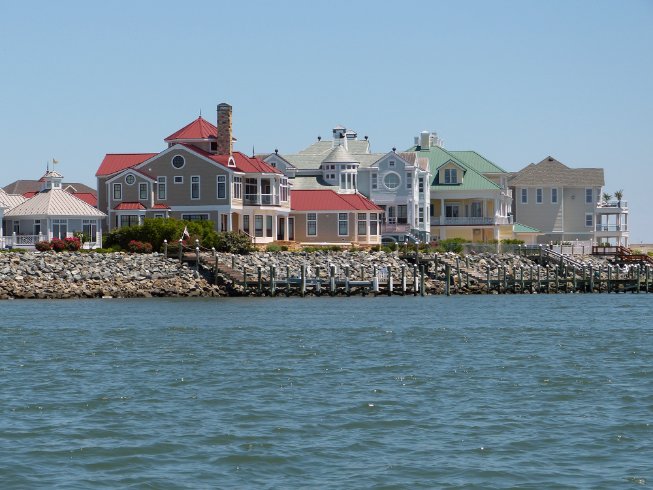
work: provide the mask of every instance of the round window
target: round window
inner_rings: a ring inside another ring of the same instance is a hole
[[[177,169],[181,169],[184,165],[185,161],[184,157],[180,155],[177,155],[173,157],[172,162],[172,166]]]
[[[125,179],[126,183],[129,185],[133,185],[135,182],[135,176],[132,174],[128,174]]]
[[[383,181],[385,186],[389,189],[396,189],[400,184],[400,178],[398,174],[394,173],[390,173],[386,174]]]

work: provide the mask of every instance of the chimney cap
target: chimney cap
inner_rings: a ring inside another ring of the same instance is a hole
[[[368,139],[368,136],[366,135],[365,134],[364,138],[367,142]]]
[[[322,136],[318,135],[317,140],[320,141],[321,141],[321,137]]]
[[[278,154],[278,149],[275,148],[274,152],[276,153],[274,154]]]
[[[396,147],[393,147],[392,150],[394,152],[396,152]]]

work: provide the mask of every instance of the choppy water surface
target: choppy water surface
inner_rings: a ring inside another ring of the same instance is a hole
[[[498,296],[409,298],[345,298],[287,299],[17,301],[0,303],[0,487],[5,488],[639,488],[653,486],[653,295],[621,295]]]

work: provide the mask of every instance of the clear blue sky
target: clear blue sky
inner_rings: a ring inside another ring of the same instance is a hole
[[[305,147],[319,135],[328,137],[333,126],[341,124],[371,138],[373,152],[407,148],[421,129],[436,130],[450,150],[476,150],[511,172],[551,155],[572,167],[604,167],[608,192],[623,188],[631,209],[631,243],[653,242],[653,221],[650,201],[653,178],[653,0],[605,1],[424,1],[279,2],[60,1],[5,2],[0,13],[0,122],[2,186],[21,178],[40,178],[48,159],[57,158],[66,180],[96,185],[94,174],[105,153],[161,151],[164,138],[201,114],[214,122],[216,104],[228,101],[234,108],[234,127],[238,150],[292,152]]]

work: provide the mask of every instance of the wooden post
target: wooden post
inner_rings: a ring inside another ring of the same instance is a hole
[[[646,293],[649,293],[649,273],[650,267],[647,263],[646,268],[646,274],[645,281],[646,289]]]
[[[344,268],[345,270],[345,292],[347,296],[350,296],[349,274],[349,268],[348,266]]]
[[[334,296],[336,292],[335,271],[335,266],[331,265],[329,267],[329,295]]]
[[[507,269],[508,270],[507,266],[504,265],[503,268],[503,274],[504,290],[504,294],[506,294],[508,290]]]
[[[425,267],[422,263],[422,265],[420,265],[420,294],[423,298],[425,295]]]
[[[404,264],[402,264],[401,267],[401,295],[405,297],[406,291],[406,268]]]
[[[393,283],[392,272],[392,268],[391,266],[387,266],[388,276],[387,288],[387,292],[388,296],[392,296],[393,292]]]
[[[541,272],[541,267],[538,263],[537,272],[537,290],[538,294],[541,293],[541,275],[540,270]]]
[[[462,280],[461,282],[460,262],[460,259],[457,255],[456,260],[457,278],[458,280],[457,284],[457,288],[460,288]]]
[[[179,239],[179,245],[178,256],[180,263],[182,262],[183,252],[183,246],[182,239]]]
[[[214,262],[215,260],[214,267],[214,284],[217,284],[217,275],[219,270],[218,263],[218,258],[217,253],[214,252]]]
[[[288,266],[286,266],[286,284],[285,293],[286,297],[289,297],[290,295],[290,267]]]
[[[276,292],[275,287],[275,269],[274,265],[270,265],[270,271],[269,281],[270,295],[274,297]]]
[[[638,264],[637,267],[637,293],[640,293],[641,287],[641,264]]]
[[[555,271],[555,280],[556,294],[560,293],[559,282],[559,271],[557,268]]]
[[[594,283],[594,278],[593,267],[591,263],[589,266],[589,293],[593,293]]]
[[[609,264],[607,267],[607,293],[609,294],[611,291],[611,272],[612,268]]]
[[[417,297],[418,291],[418,282],[417,269],[417,265],[413,265],[413,295]]]
[[[196,247],[196,259],[195,270],[197,274],[199,270],[200,254],[200,248],[198,247]]]
[[[364,267],[365,266],[361,265],[360,270],[360,280],[363,281],[364,281]]]
[[[261,266],[257,266],[257,292],[260,296],[262,292],[262,270]]]
[[[168,243],[167,239],[164,239],[163,243],[164,249],[164,258],[168,259]]]
[[[490,269],[488,265],[487,268],[487,274],[486,287],[487,285],[486,292],[488,294],[490,294],[491,281],[490,278]]]
[[[300,271],[300,294],[302,298],[305,297],[306,289],[306,265],[302,263]]]
[[[451,267],[448,263],[446,264],[445,265],[445,294],[446,296],[450,296],[450,289],[451,271]]]
[[[533,292],[533,288],[534,278],[533,271],[533,267],[531,264],[530,269],[530,289],[531,295]],[[541,245],[540,248],[540,254],[542,250],[542,249]]]
[[[316,280],[315,285],[315,291],[317,296],[321,296],[321,287],[320,272],[320,268],[318,265],[315,270],[316,270],[316,274],[315,279]]]
[[[572,282],[573,292],[577,292],[577,272],[576,267],[573,267],[572,272],[573,276],[572,277]]]
[[[232,262],[231,266],[232,270],[236,271],[236,260],[235,255],[232,255]]]
[[[243,285],[244,293],[247,294],[247,268],[244,264],[243,267],[243,272],[242,270],[243,278]]]
[[[520,266],[520,288],[522,295],[524,292],[524,285],[525,287],[524,278],[524,270],[523,266]]]

